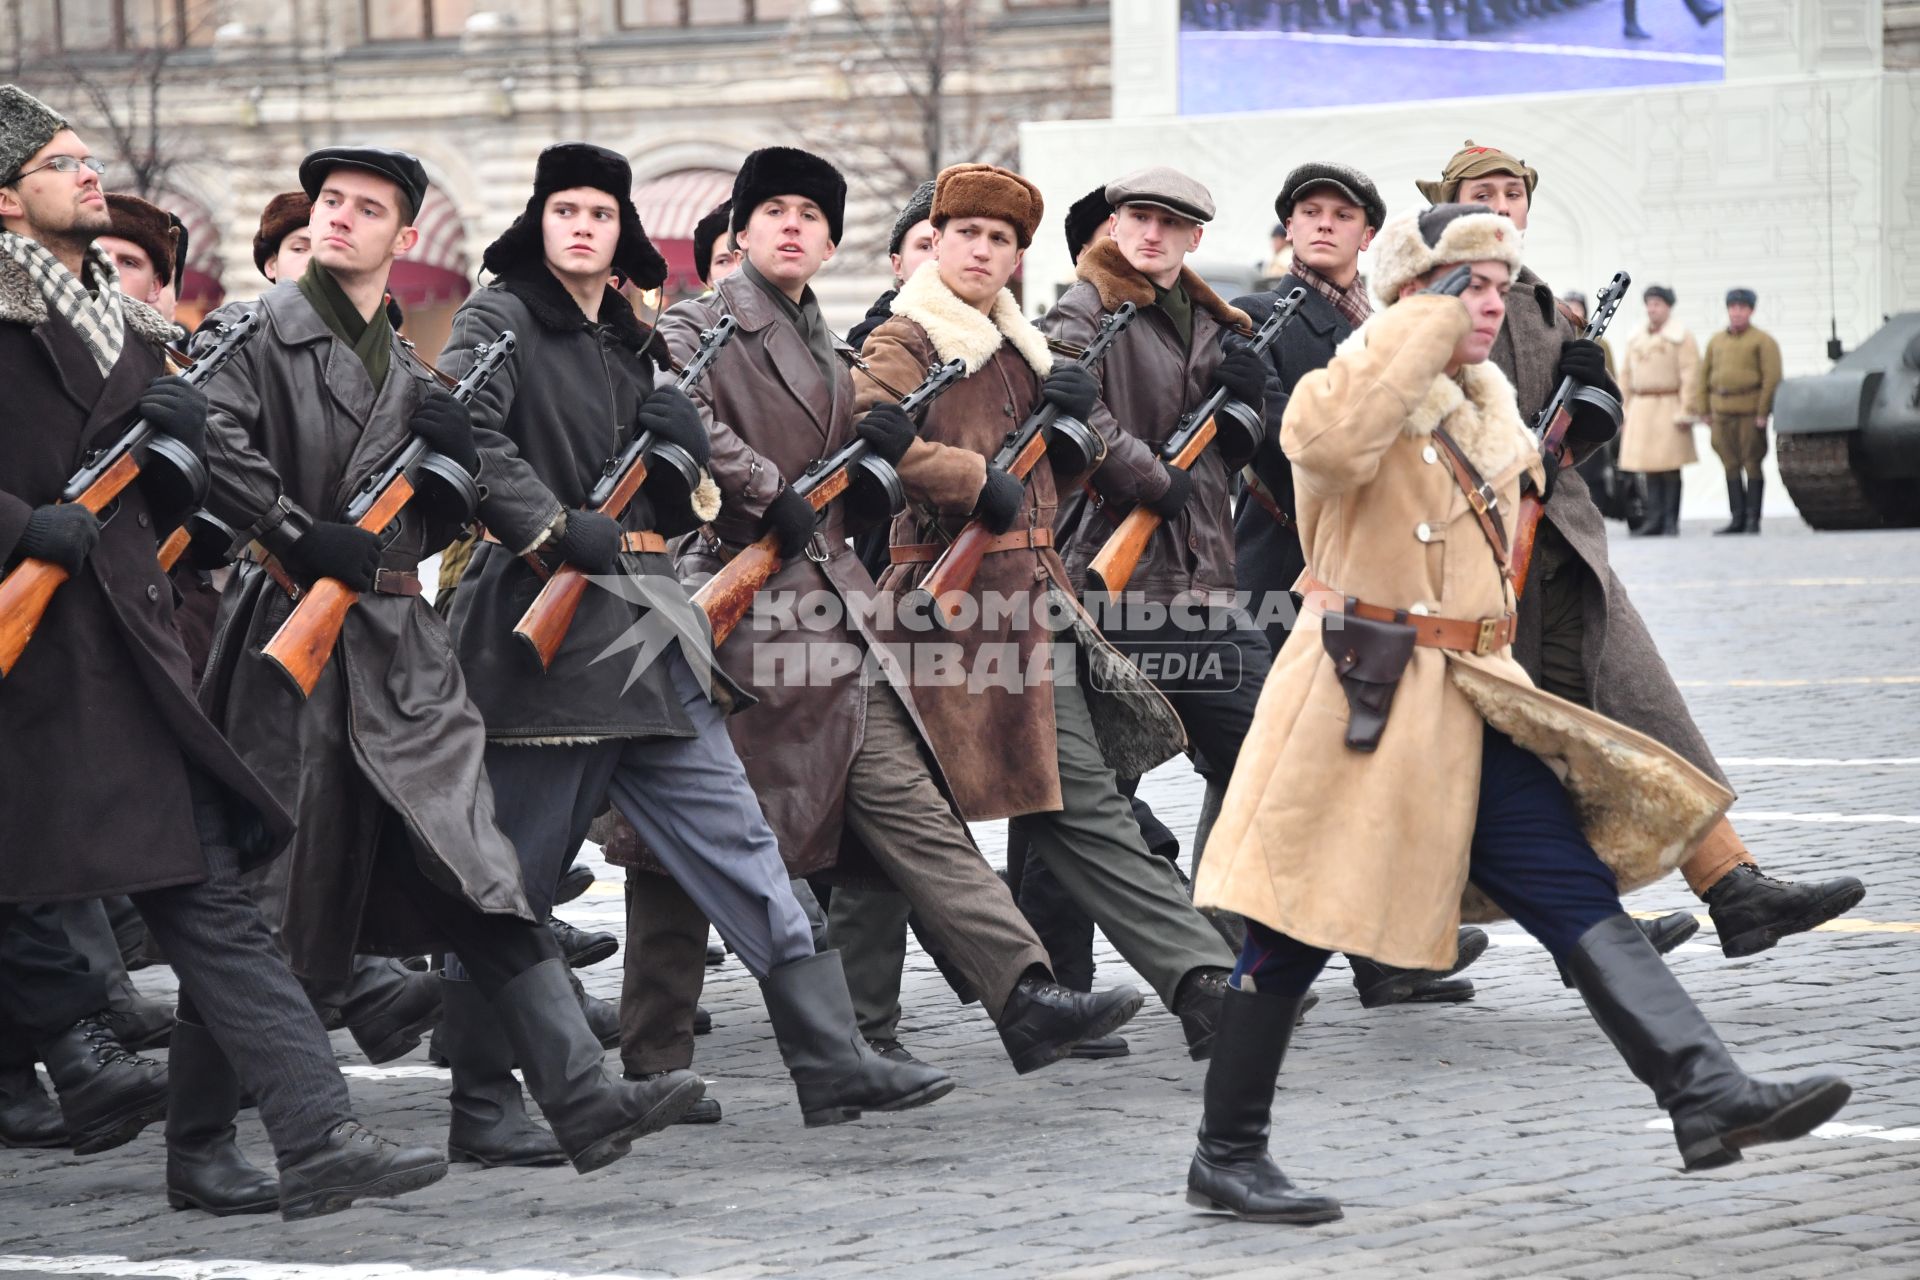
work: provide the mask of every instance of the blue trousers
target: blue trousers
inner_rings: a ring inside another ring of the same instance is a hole
[[[1581,831],[1572,803],[1559,779],[1539,758],[1490,727],[1484,730],[1482,770],[1476,822],[1470,852],[1469,880],[1559,959],[1564,958],[1588,928],[1623,911],[1614,874],[1597,856]],[[1246,989],[1249,976],[1258,990],[1294,995],[1305,994],[1330,954],[1249,919],[1247,937],[1234,972],[1235,985]]]

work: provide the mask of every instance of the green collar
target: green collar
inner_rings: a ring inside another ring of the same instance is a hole
[[[334,278],[315,261],[310,259],[308,268],[297,283],[297,287],[332,333],[353,350],[364,366],[377,394],[382,389],[391,364],[392,330],[386,307],[379,306],[371,320],[362,317]]]

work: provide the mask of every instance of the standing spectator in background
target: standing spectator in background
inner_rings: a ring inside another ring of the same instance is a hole
[[[1620,434],[1619,468],[1646,476],[1647,516],[1636,535],[1678,535],[1681,487],[1680,468],[1697,459],[1691,432],[1696,416],[1689,407],[1695,398],[1701,359],[1695,339],[1671,313],[1676,294],[1667,286],[1651,285],[1643,293],[1647,322],[1627,340],[1619,380],[1623,394],[1625,414]]]
[[[1275,279],[1287,275],[1292,267],[1293,251],[1289,240],[1286,223],[1282,221],[1275,224],[1270,235],[1270,255],[1262,273],[1264,279]]]
[[[1782,376],[1781,354],[1776,340],[1750,323],[1758,297],[1752,289],[1734,287],[1726,295],[1728,327],[1710,338],[1694,399],[1688,404],[1695,414],[1710,413],[1712,445],[1726,470],[1731,519],[1717,534],[1758,533],[1764,486],[1761,465],[1767,450],[1767,426],[1775,393]]]

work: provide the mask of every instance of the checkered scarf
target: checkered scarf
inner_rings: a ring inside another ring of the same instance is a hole
[[[118,276],[109,256],[97,246],[88,247],[87,261],[98,289],[91,291],[41,243],[0,230],[0,251],[20,265],[43,295],[49,307],[74,327],[104,376],[110,373],[125,346],[126,322]]]
[[[1357,274],[1349,287],[1343,289],[1301,261],[1296,255],[1290,269],[1290,273],[1326,298],[1355,329],[1359,328],[1371,315],[1372,307],[1367,295],[1367,286],[1364,276]]]

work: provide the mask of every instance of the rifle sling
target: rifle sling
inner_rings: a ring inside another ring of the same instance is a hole
[[[1499,509],[1497,494],[1475,467],[1458,444],[1442,426],[1436,425],[1432,433],[1434,440],[1441,445],[1440,455],[1446,460],[1450,473],[1463,493],[1485,536],[1503,575],[1509,571],[1510,563],[1509,541]]]

